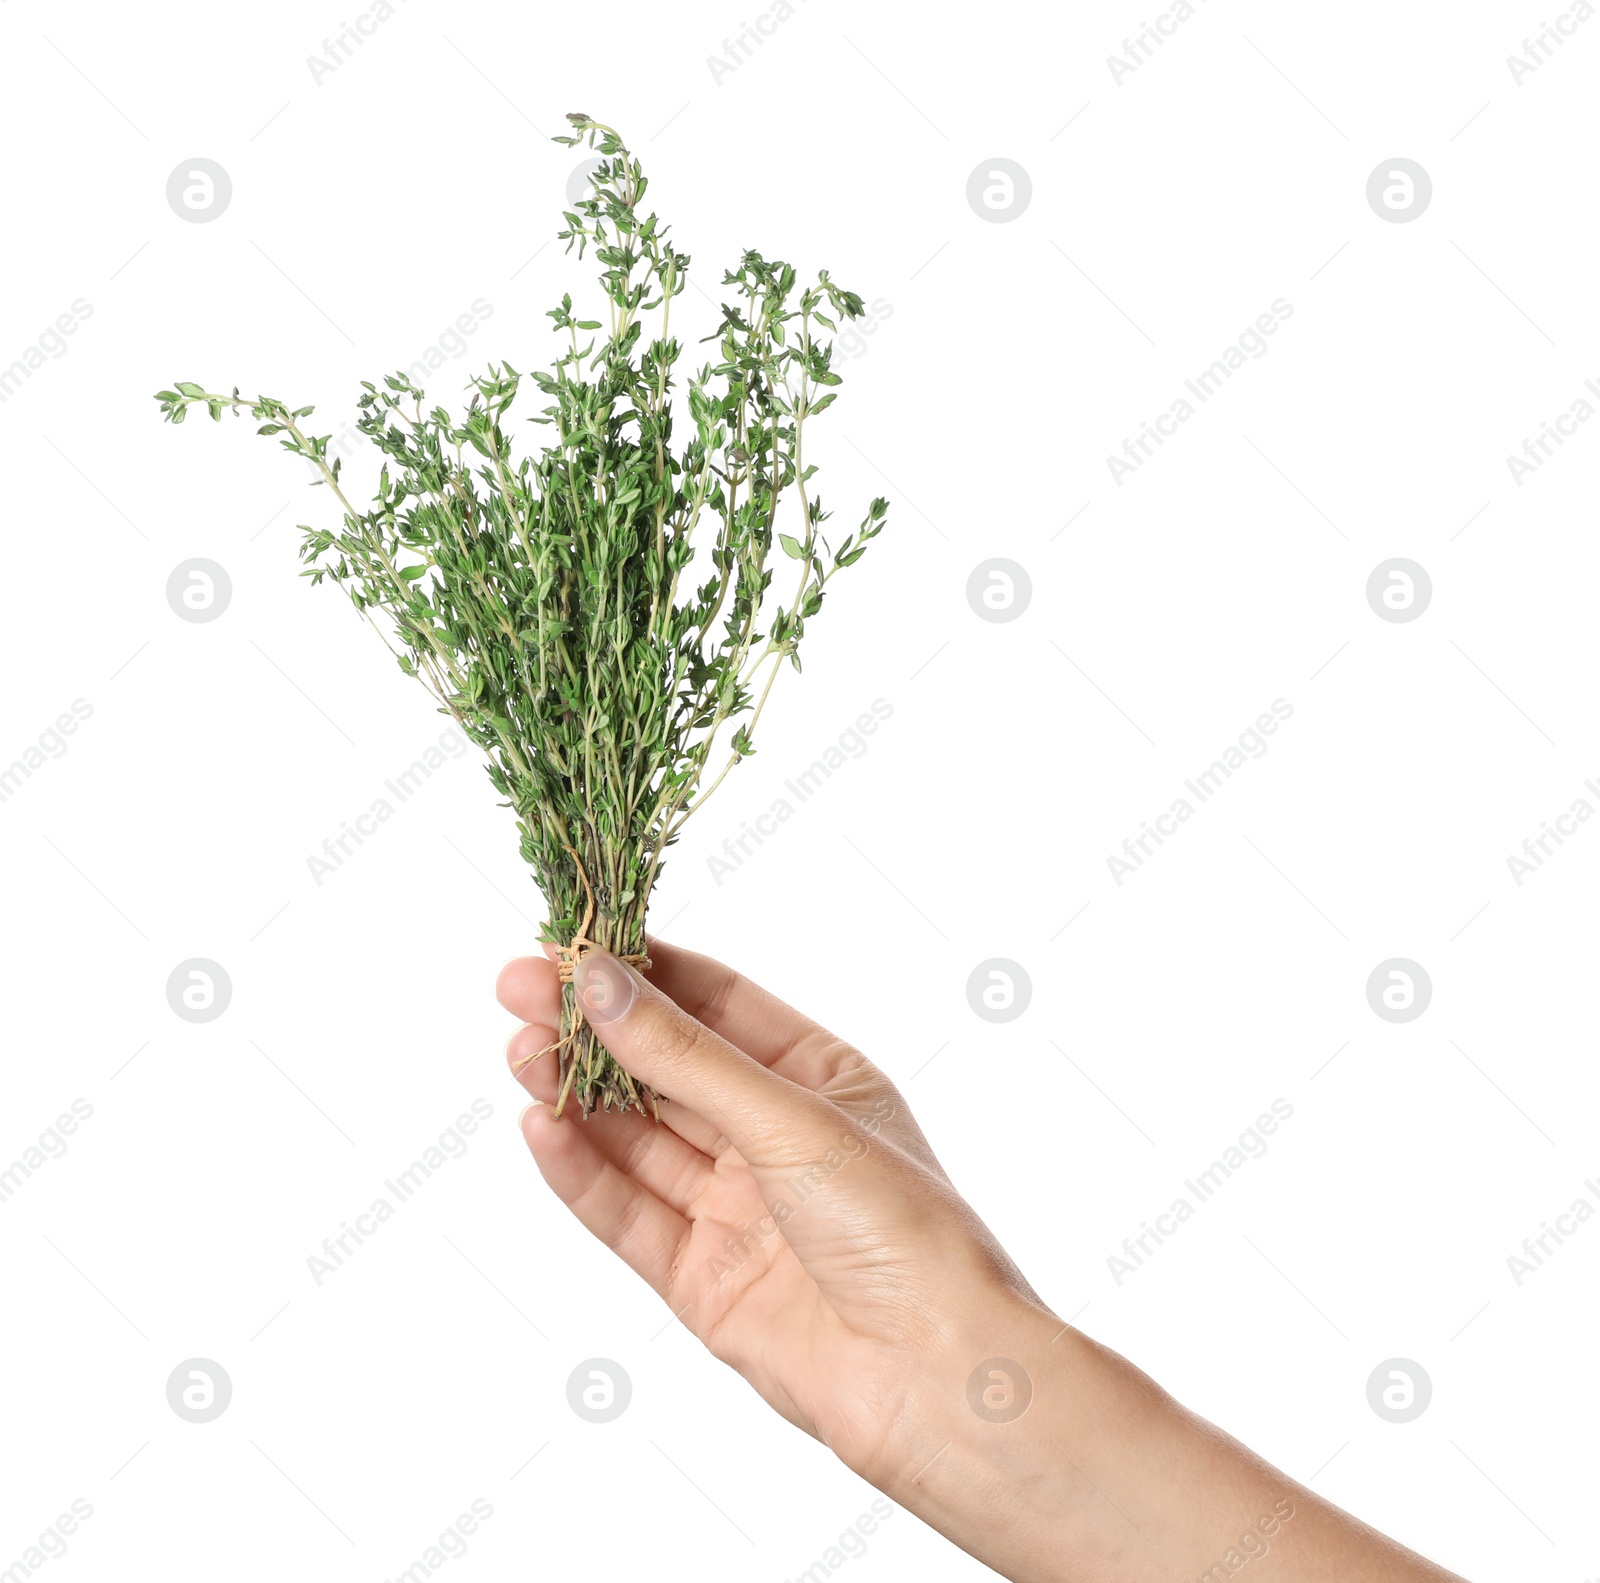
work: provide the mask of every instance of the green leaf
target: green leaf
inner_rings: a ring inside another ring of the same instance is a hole
[[[644,950],[647,913],[665,852],[726,767],[754,753],[753,730],[777,669],[802,669],[797,648],[839,568],[853,563],[884,524],[886,503],[875,500],[855,535],[828,540],[829,514],[809,485],[826,453],[801,437],[805,417],[825,413],[841,383],[829,337],[862,312],[862,300],[820,270],[808,281],[787,261],[742,248],[721,275],[726,307],[688,291],[690,260],[648,205],[649,180],[619,133],[578,116],[565,142],[600,156],[586,195],[551,225],[588,289],[555,290],[553,353],[523,375],[506,360],[443,374],[456,389],[431,402],[401,368],[357,383],[355,411],[304,433],[312,407],[182,382],[157,396],[164,421],[184,422],[191,404],[244,414],[297,459],[296,477],[318,489],[316,522],[299,526],[299,571],[315,586],[330,584],[385,638],[401,670],[428,689],[432,707],[475,749],[543,897],[551,939],[568,945],[581,927],[621,952]],[[626,1076],[602,1047],[578,1035],[551,1060],[574,1110],[653,1108],[655,1097]],[[350,492],[355,478],[375,480],[365,501]],[[797,594],[780,560],[801,564]]]

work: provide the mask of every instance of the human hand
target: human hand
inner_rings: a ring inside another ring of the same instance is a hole
[[[600,950],[579,959],[574,988],[600,1039],[633,1077],[668,1097],[658,1122],[634,1113],[554,1116],[557,1076],[553,1059],[528,1059],[555,1041],[561,991],[554,962],[532,956],[507,963],[496,985],[501,1004],[524,1021],[506,1055],[535,1102],[521,1127],[544,1179],[584,1225],[642,1276],[714,1355],[740,1372],[774,1409],[830,1447],[851,1469],[1003,1574],[1016,1580],[1173,1579],[1273,1550],[1284,1583],[1318,1583],[1351,1575],[1415,1583],[1453,1577],[1338,1511],[1184,1409],[1124,1360],[1072,1329],[1049,1310],[951,1183],[893,1084],[857,1050],[716,961],[651,939],[649,979]]]
[[[633,1112],[555,1119],[556,1069],[550,1058],[520,1063],[555,1040],[560,992],[554,965],[540,957],[514,960],[502,972],[496,989],[502,1004],[528,1024],[513,1035],[506,1053],[538,1104],[523,1116],[523,1130],[545,1180],[588,1228],[639,1273],[716,1356],[744,1374],[770,1404],[882,1488],[904,1456],[903,1403],[910,1359],[936,1353],[958,1327],[949,1305],[952,1292],[1038,1302],[1013,1264],[955,1191],[896,1089],[863,1055],[747,980],[710,959],[651,940],[650,983],[608,955],[589,953],[581,961],[575,986],[602,1040],[633,1075],[667,1096],[659,1123]]]

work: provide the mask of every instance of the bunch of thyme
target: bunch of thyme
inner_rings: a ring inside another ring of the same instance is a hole
[[[863,303],[822,271],[796,294],[796,268],[748,249],[721,284],[734,290],[712,335],[721,359],[687,379],[688,441],[674,448],[674,369],[684,349],[668,330],[673,299],[684,293],[690,257],[674,249],[656,215],[639,213],[648,181],[613,127],[571,114],[573,134],[554,141],[599,149],[588,195],[565,214],[567,250],[592,246],[608,306],[607,322],[576,317],[569,294],[549,314],[566,345],[547,373],[490,364],[459,421],[400,373],[362,384],[358,427],[384,455],[375,501],[359,511],[340,485],[341,460],[302,425],[315,409],[180,383],[155,398],[173,424],[201,405],[215,418],[245,409],[290,452],[310,460],[343,513],[340,528],[301,526],[306,577],[338,583],[398,658],[487,756],[489,779],[516,815],[521,848],[547,901],[545,936],[559,946],[563,983],[558,1112],[573,1095],[586,1116],[598,1106],[656,1113],[656,1097],[619,1068],[585,1021],[570,984],[572,962],[592,945],[643,963],[646,908],[669,846],[735,763],[754,752],[752,737],[783,661],[800,668],[799,646],[834,574],[857,561],[886,523],[887,501],[875,498],[856,532],[830,547],[804,446],[810,422],[835,401],[830,315],[860,317]],[[555,431],[541,455],[516,458],[503,425],[527,378],[548,401],[531,420]],[[787,603],[767,608],[775,536],[793,584]],[[792,488],[799,504],[794,533],[774,532],[781,497]],[[644,315],[660,310],[659,332],[646,341]],[[725,759],[712,750],[732,722]]]

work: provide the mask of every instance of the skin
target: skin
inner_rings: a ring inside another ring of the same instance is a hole
[[[857,1050],[717,961],[651,939],[649,978],[597,950],[579,960],[574,989],[603,1042],[630,1074],[670,1098],[657,1122],[633,1114],[553,1115],[557,1073],[552,1055],[524,1061],[556,1040],[560,987],[552,960],[520,957],[500,971],[497,998],[525,1024],[510,1038],[506,1056],[534,1101],[520,1121],[544,1180],[584,1226],[641,1276],[713,1355],[742,1374],[767,1403],[897,1503],[1015,1583],[1219,1583],[1247,1564],[1253,1583],[1459,1583],[1463,1581],[1339,1510],[1179,1404],[1132,1364],[1066,1324],[1045,1304],[949,1180],[895,1086]]]

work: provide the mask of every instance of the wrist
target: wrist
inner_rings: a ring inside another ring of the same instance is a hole
[[[1220,1558],[1260,1554],[1286,1543],[1293,1551],[1322,1520],[1308,1492],[1183,1407],[1136,1367],[1017,1292],[987,1297],[972,1319],[958,1325],[930,1370],[894,1475],[878,1487],[1014,1583],[1100,1583],[1193,1575]]]
[[[929,1366],[905,1434],[896,1448],[897,1466],[876,1483],[898,1503],[1016,1583],[1067,1583],[1122,1575],[1133,1546],[1148,1550],[1150,1542],[1105,1489],[1121,1482],[1118,1470],[1139,1433],[1139,1418],[1165,1400],[1152,1383],[1147,1401],[1109,1401],[1101,1350],[1056,1316],[1017,1293],[998,1293],[960,1323]]]

